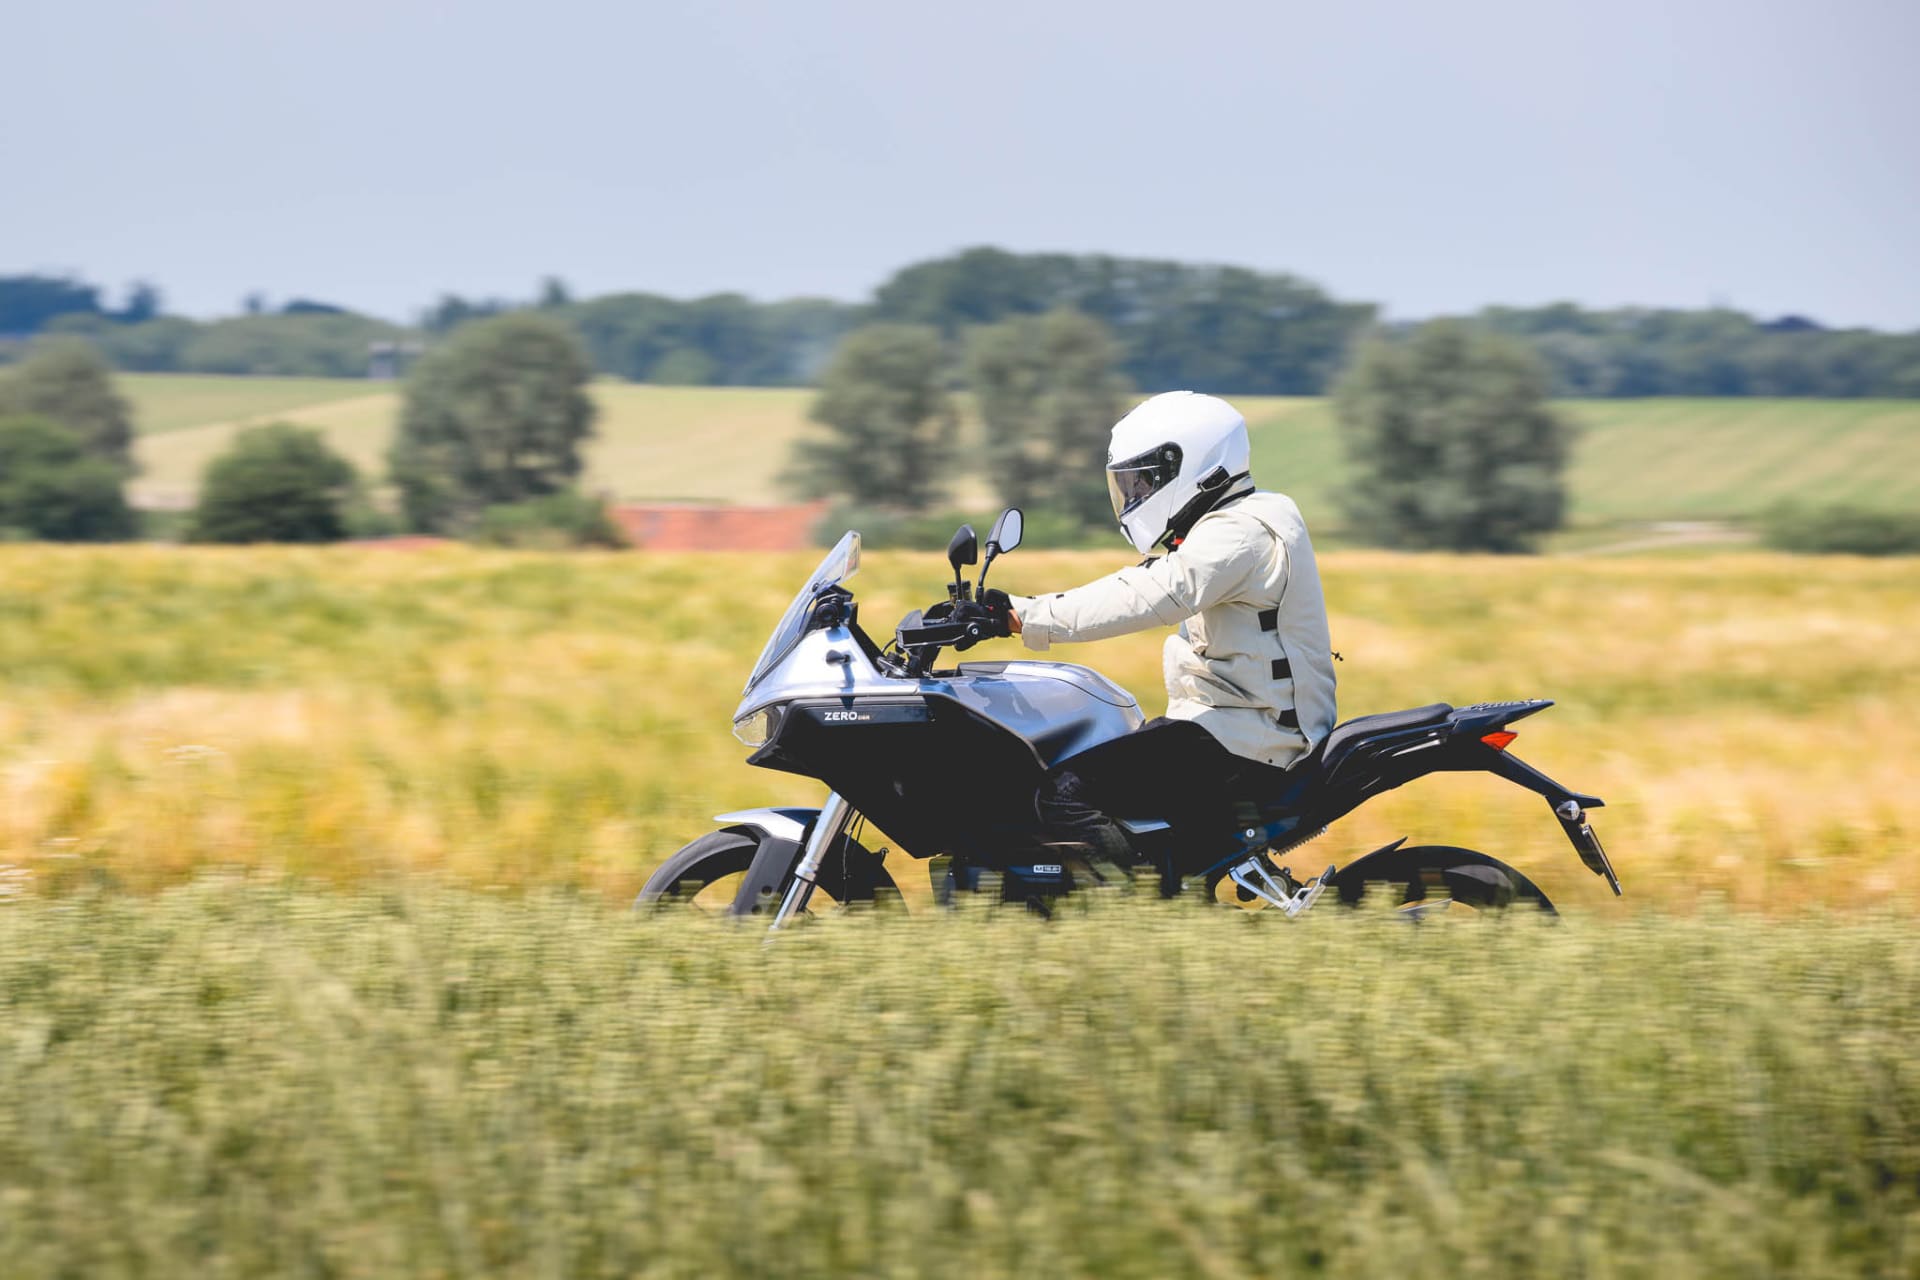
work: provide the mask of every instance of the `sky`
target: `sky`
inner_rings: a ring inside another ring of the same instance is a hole
[[[1245,2],[683,3],[673,0],[262,3],[258,0],[69,0],[10,8],[0,147],[0,272],[70,270],[111,289],[148,278],[186,315],[231,314],[246,294],[315,298],[405,320],[443,293],[528,298],[552,274],[583,296],[626,290],[862,298],[899,266],[976,244],[1228,263],[1294,273],[1401,318],[1567,299],[1589,305],[1734,306],[1765,316],[1802,313],[1832,324],[1920,330],[1920,5],[1911,0],[1631,0],[1410,3]]]

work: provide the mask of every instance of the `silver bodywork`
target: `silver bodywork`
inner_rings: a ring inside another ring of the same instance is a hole
[[[733,811],[715,815],[715,820],[727,826],[743,826],[757,830],[766,835],[799,843],[804,841],[807,829],[819,812],[815,809],[785,807]]]
[[[881,672],[863,652],[848,629],[839,627],[811,631],[747,690],[734,715],[736,722],[757,710],[798,700],[829,697],[934,696],[952,699],[1031,743],[1045,766],[1141,727],[1144,718],[1137,702],[1126,690],[1089,668],[1056,662],[1025,660],[961,664],[955,672],[908,680]]]

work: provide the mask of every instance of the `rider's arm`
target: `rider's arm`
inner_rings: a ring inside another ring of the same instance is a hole
[[[1073,590],[1039,597],[1011,597],[1023,641],[1030,649],[1045,650],[1053,643],[1094,640],[1157,627],[1171,626],[1233,595],[1261,575],[1277,547],[1273,539],[1257,521],[1215,518],[1201,521],[1178,550],[1146,565],[1129,567]]]

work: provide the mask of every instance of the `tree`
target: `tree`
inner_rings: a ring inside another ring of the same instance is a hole
[[[137,522],[122,493],[123,472],[111,462],[90,455],[79,432],[42,417],[18,415],[0,418],[0,532],[56,541],[109,541],[132,537]]]
[[[858,503],[916,510],[926,508],[942,496],[957,427],[957,415],[945,384],[946,358],[938,333],[929,327],[914,325],[879,325],[855,331],[840,345],[827,369],[808,416],[829,429],[828,439],[802,439],[796,444],[791,477],[805,495],[843,497]]]
[[[1404,341],[1370,340],[1336,390],[1335,405],[1343,447],[1356,475],[1342,501],[1354,530],[1389,546],[1511,552],[1529,550],[1536,536],[1561,526],[1566,504],[1563,476],[1572,436],[1572,427],[1549,406],[1547,369],[1524,345],[1455,319],[1426,323]]]
[[[76,337],[46,342],[13,372],[0,380],[0,413],[43,416],[78,433],[86,452],[131,474],[134,468],[131,452],[133,433],[131,408],[115,389],[111,369],[92,344]]]
[[[825,299],[799,299],[760,305],[738,294],[724,294],[684,301],[648,294],[618,294],[560,308],[560,312],[578,328],[598,369],[634,380],[674,383],[700,382],[721,385],[788,385],[813,380],[840,338],[856,324],[859,309]]]
[[[1069,306],[1106,323],[1122,349],[1122,369],[1139,386],[1158,389],[1184,388],[1230,394],[1319,394],[1339,370],[1352,338],[1374,317],[1372,305],[1339,302],[1303,279],[1245,269],[1092,255],[1015,254],[987,247],[903,268],[876,291],[874,310],[879,319],[933,324],[951,337],[970,326]]]
[[[580,446],[592,436],[596,409],[587,392],[593,369],[571,331],[557,319],[531,312],[518,312],[468,324],[416,365],[408,380],[401,423],[388,460],[410,526],[423,531],[450,530],[468,525],[486,507],[556,493],[570,486],[582,470]]]
[[[179,368],[198,372],[327,377],[364,377],[367,371],[370,343],[397,340],[405,335],[393,325],[363,315],[311,313],[265,314],[228,318],[199,326],[179,351]],[[149,327],[140,325],[128,333]]]
[[[160,315],[163,302],[162,293],[150,281],[138,280],[129,285],[126,301],[122,309],[112,315],[115,321],[122,324],[141,324],[156,319]]]
[[[22,335],[38,332],[57,316],[84,313],[98,316],[102,311],[99,288],[71,278],[34,275],[0,276],[0,335]]]
[[[646,381],[651,384],[665,386],[700,386],[712,384],[717,370],[713,360],[696,348],[680,347],[670,351],[654,364],[648,373]]]
[[[429,333],[444,336],[470,322],[507,313],[514,309],[513,304],[500,299],[470,300],[455,294],[443,294],[439,301],[424,311],[419,325]]]
[[[207,464],[188,533],[191,541],[223,543],[311,543],[335,541],[348,535],[344,509],[354,492],[357,478],[353,465],[327,445],[317,430],[277,422],[241,431],[227,450]]]
[[[1070,515],[1084,524],[1104,523],[1112,513],[1103,475],[1110,430],[1122,411],[1129,384],[1113,368],[1119,353],[1106,328],[1090,317],[1065,308],[1039,317],[1023,317],[971,332],[968,359],[969,382],[987,431],[987,469],[1003,502],[1033,511],[1052,511]]]

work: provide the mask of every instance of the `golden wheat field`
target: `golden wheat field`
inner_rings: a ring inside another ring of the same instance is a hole
[[[748,768],[727,726],[748,666],[812,555],[548,555],[470,551],[5,547],[0,564],[0,892],[39,895],[90,883],[152,889],[210,869],[256,869],[335,881],[424,870],[473,887],[576,885],[619,899],[635,890],[650,867],[730,807],[816,801],[815,783]],[[1552,696],[1560,705],[1522,724],[1514,751],[1565,783],[1609,800],[1597,823],[1630,895],[1619,904],[1580,866],[1539,798],[1483,776],[1429,778],[1374,802],[1302,852],[1317,870],[1398,836],[1484,848],[1534,876],[1563,909],[1616,912],[1647,904],[1684,908],[1712,899],[1757,909],[1920,901],[1920,718],[1920,562],[1761,556],[1593,561],[1350,553],[1324,557],[1345,717],[1431,702]],[[936,556],[873,553],[854,585],[870,630],[938,596],[945,567]],[[1160,707],[1156,634],[1056,652],[1097,666]],[[1116,566],[1118,557],[1092,553],[1016,553],[998,573],[1011,590],[1060,588]]]

